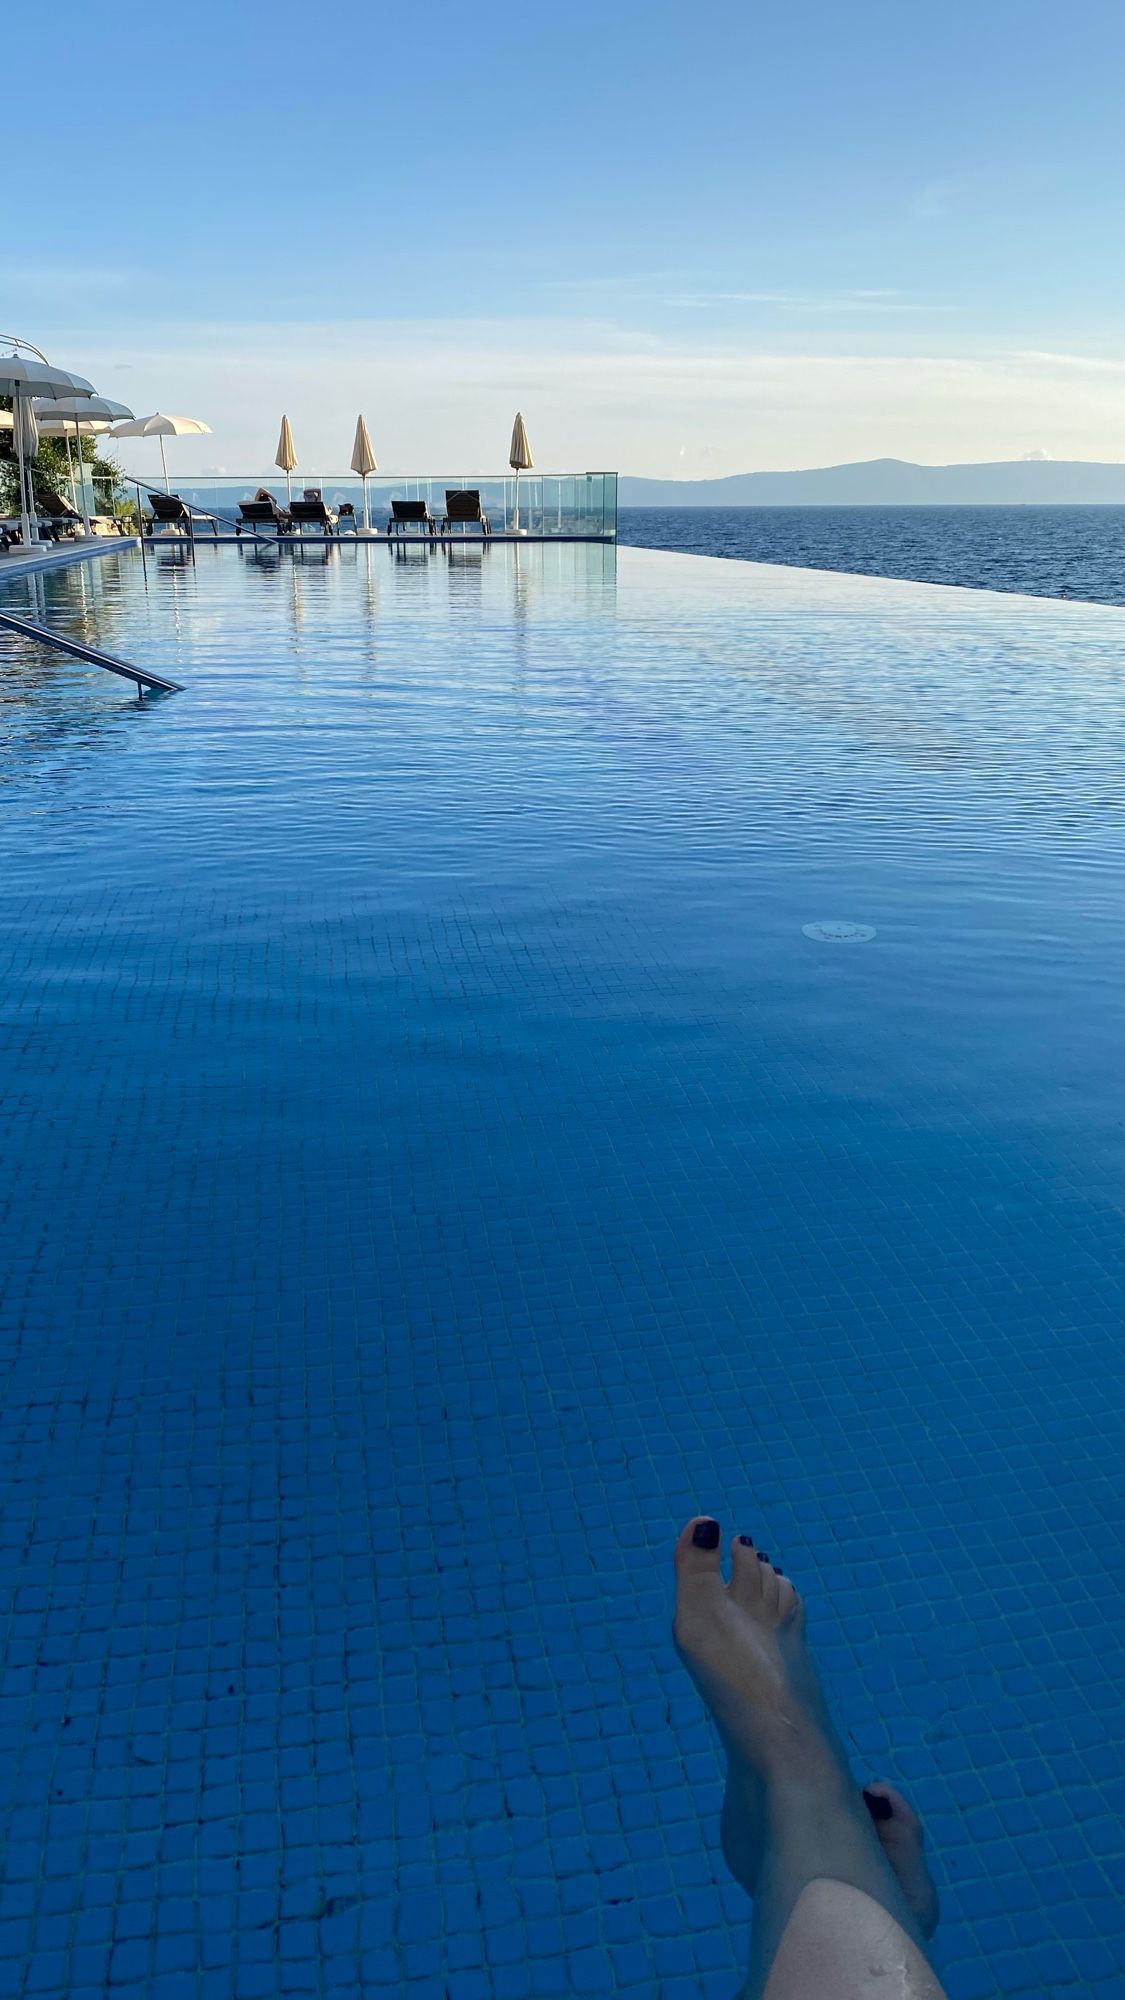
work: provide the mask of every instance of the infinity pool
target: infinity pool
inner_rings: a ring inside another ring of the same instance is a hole
[[[3,1137],[4,1585],[2,1990],[13,1994],[482,2000],[591,1994],[729,2000],[744,1962],[747,1907],[718,1856],[719,1757],[668,1639],[670,1540],[697,1507],[756,1534],[808,1593],[814,1639],[861,1773],[900,1781],[926,1816],[946,1907],[938,1954],[952,1997],[1120,1995],[1125,1956],[1121,1541],[1125,1155],[1125,614],[1119,611],[599,546],[453,553],[372,549],[122,555],[6,585],[4,602],[185,683],[182,695],[137,704],[124,684],[0,635],[0,1111]],[[804,933],[821,922],[874,930],[842,944]]]

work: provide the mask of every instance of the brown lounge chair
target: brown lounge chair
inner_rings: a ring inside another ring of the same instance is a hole
[[[236,527],[236,535],[240,535],[244,527],[254,528],[272,526],[278,536],[290,528],[290,516],[272,495],[260,495],[253,499],[239,503],[241,521]]]
[[[217,518],[201,510],[192,509],[177,493],[157,493],[149,491],[147,496],[152,518],[145,532],[150,539],[157,525],[177,527],[186,533],[190,539],[194,539],[196,521],[206,522],[210,525],[217,541],[218,525]]]
[[[480,527],[484,536],[489,537],[492,531],[488,518],[482,511],[479,489],[455,490],[446,489],[446,512],[441,525],[442,535],[449,533],[454,524]]]
[[[37,504],[38,514],[46,520],[56,540],[63,533],[73,538],[82,524],[80,515],[55,491],[48,489],[40,492]]]
[[[293,526],[303,531],[306,526],[319,528],[326,536],[333,536],[337,530],[337,518],[325,504],[320,489],[305,489],[301,499],[290,503],[290,516]]]
[[[388,522],[387,535],[400,534],[405,530],[416,527],[422,527],[427,534],[433,536],[437,534],[437,525],[428,508],[428,503],[422,500],[395,500],[391,501],[391,516]]]

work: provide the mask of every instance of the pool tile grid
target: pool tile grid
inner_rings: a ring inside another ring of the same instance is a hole
[[[156,892],[108,834],[118,879],[74,897],[47,854],[27,892],[4,892],[7,1236],[3,1345],[8,1492],[0,1534],[8,1613],[1,1725],[9,1754],[2,1954],[16,1992],[118,1993],[730,1994],[747,1914],[713,1847],[720,1778],[714,1745],[668,1644],[667,1543],[698,1504],[760,1530],[811,1594],[817,1645],[862,1770],[897,1776],[925,1810],[946,1893],[941,1959],[951,1996],[1115,1991],[1123,1968],[1121,1776],[1111,1655],[1122,1634],[1112,1576],[1119,1518],[1120,1240],[1109,1171],[1094,1149],[995,1122],[921,1077],[910,1124],[872,1114],[861,1021],[844,1032],[854,1103],[761,1017],[747,973],[686,982],[691,926],[641,897],[627,911],[574,897],[564,923],[443,889],[420,918],[380,885],[341,899],[329,923],[209,870]]]

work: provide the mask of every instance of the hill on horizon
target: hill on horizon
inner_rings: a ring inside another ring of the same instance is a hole
[[[890,457],[867,461],[794,471],[751,472],[704,480],[663,480],[621,475],[619,505],[661,507],[825,505],[1048,505],[1125,504],[1125,464],[1076,461],[1028,460],[926,466]]]

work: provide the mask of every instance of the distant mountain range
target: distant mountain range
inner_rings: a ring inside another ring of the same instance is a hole
[[[799,471],[746,473],[708,480],[661,480],[622,476],[619,482],[619,502],[622,507],[811,506],[1125,504],[1125,464],[1039,460],[936,466],[887,458]]]

